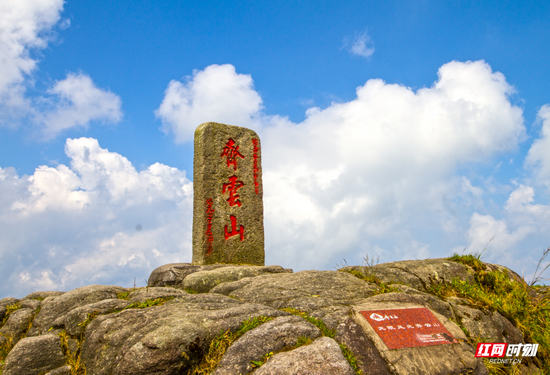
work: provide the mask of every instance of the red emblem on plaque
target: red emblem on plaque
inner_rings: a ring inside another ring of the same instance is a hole
[[[405,309],[373,310],[360,312],[379,336],[389,349],[395,349],[424,346],[450,344],[458,342],[433,314],[428,308],[409,308]]]

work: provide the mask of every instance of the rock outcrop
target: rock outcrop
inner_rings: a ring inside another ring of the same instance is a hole
[[[485,362],[474,355],[476,342],[526,343],[526,338],[515,322],[497,311],[483,307],[463,297],[433,291],[458,279],[472,286],[477,283],[476,268],[447,259],[428,260],[392,262],[368,267],[345,267],[337,271],[303,271],[295,273],[279,266],[266,266],[169,264],[153,270],[147,287],[135,289],[112,286],[91,285],[66,292],[35,292],[21,299],[7,298],[0,300],[0,369],[2,375],[65,374],[112,375],[133,374],[313,374],[489,374]],[[360,311],[427,308],[452,336],[453,340],[444,345],[389,349]],[[530,359],[517,368],[518,373],[536,373],[542,366],[540,361]],[[496,270],[515,282],[522,282],[520,277],[504,267],[482,263],[487,271]],[[531,298],[542,298],[541,291],[530,290]]]

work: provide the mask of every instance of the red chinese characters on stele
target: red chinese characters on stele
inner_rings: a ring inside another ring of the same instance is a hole
[[[228,183],[224,183],[222,189],[222,194],[226,194],[226,190],[229,194],[229,198],[227,200],[230,206],[232,206],[236,205],[241,208],[241,203],[238,199],[240,195],[237,195],[237,190],[245,185],[242,181],[238,181],[236,176],[233,176],[229,178],[229,182]]]
[[[237,190],[243,187],[244,183],[238,180],[237,174],[230,177],[228,182],[222,185],[222,194],[228,193],[230,197],[226,200],[231,207],[236,206],[241,207],[242,203],[239,199],[239,195],[237,194]],[[221,158],[226,158],[227,166],[229,169],[233,165],[233,170],[237,172],[237,157],[244,159],[246,158],[238,151],[239,147],[233,139],[229,138],[221,154]],[[241,224],[237,230],[237,217],[234,215],[230,215],[231,228],[229,231],[227,225],[224,226],[224,236],[226,240],[234,236],[239,235],[240,241],[244,241],[244,226]]]
[[[237,225],[236,220],[237,220],[235,216],[234,215],[230,215],[231,227],[231,231],[228,231],[227,224],[224,228],[224,232],[226,240],[234,236],[239,235],[240,235],[240,240],[243,241],[244,239],[244,226],[242,225],[241,224],[239,230],[236,229]]]
[[[207,199],[206,202],[207,226],[207,230],[205,234],[207,243],[208,243],[208,248],[205,255],[210,256],[213,250],[212,245],[214,239],[212,231],[212,223],[213,215],[215,211],[212,206],[213,204],[213,200],[211,199]]]
[[[450,344],[458,342],[433,314],[428,308],[408,308],[404,309],[372,310],[359,312],[362,314],[389,349],[396,349],[414,347]]]
[[[253,147],[253,174],[255,189],[255,193],[259,195],[259,191],[258,188],[259,184],[257,180],[258,178],[259,167],[258,166],[258,153],[259,149],[258,144],[258,140],[254,138],[252,139]]]
[[[236,146],[236,145],[233,139],[229,138],[229,139],[225,146],[221,155],[222,159],[225,156],[227,159],[227,167],[230,167],[232,164],[235,171],[237,170],[237,157],[239,157],[243,159],[246,158],[238,151],[240,146]]]

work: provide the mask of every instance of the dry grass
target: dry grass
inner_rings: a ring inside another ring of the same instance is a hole
[[[454,255],[448,259],[468,265],[475,270],[475,283],[471,284],[465,281],[456,279],[449,283],[434,284],[430,288],[429,292],[443,297],[456,296],[465,299],[474,307],[497,311],[515,325],[522,333],[527,343],[539,343],[539,350],[535,359],[537,366],[547,372],[550,371],[550,299],[547,294],[544,298],[532,299],[529,294],[530,286],[525,282],[516,281],[506,272],[497,270],[489,272],[477,256],[469,255]],[[502,373],[501,369],[502,365],[491,364],[495,374]],[[507,371],[512,371],[512,367],[507,365]],[[477,345],[477,341],[472,343]]]
[[[210,344],[208,352],[202,359],[198,366],[190,372],[193,375],[206,375],[211,373],[215,368],[231,344],[247,332],[272,319],[271,317],[259,316],[247,320],[233,333],[228,330],[219,334]]]

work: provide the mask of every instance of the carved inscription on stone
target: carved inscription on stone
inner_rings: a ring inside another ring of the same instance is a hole
[[[457,343],[458,342],[433,314],[428,308],[409,308],[405,309],[397,309],[379,310],[359,311],[368,322],[389,349],[397,349],[413,347],[437,345]]]
[[[247,128],[210,122],[199,125],[195,132],[194,171],[193,264],[227,263],[265,265],[264,243],[261,159],[260,139],[255,132]]]

